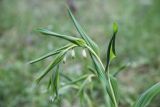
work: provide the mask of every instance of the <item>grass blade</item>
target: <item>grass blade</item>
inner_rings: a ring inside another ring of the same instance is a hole
[[[136,102],[133,107],[146,107],[156,95],[160,95],[160,82],[154,85],[142,94],[138,100]]]

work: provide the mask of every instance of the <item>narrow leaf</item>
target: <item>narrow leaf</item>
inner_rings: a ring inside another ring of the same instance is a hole
[[[48,82],[47,88],[49,91],[49,89],[51,85],[51,77]]]
[[[99,49],[97,44],[87,35],[80,25],[77,21],[69,8],[68,7],[68,11],[69,15],[71,18],[76,28],[80,35],[85,41],[87,44],[91,46],[94,51],[98,54],[99,54]]]
[[[51,52],[38,58],[29,62],[31,64],[38,62],[44,59],[54,55],[58,54],[63,50],[73,45],[71,44],[69,44],[65,46],[53,51],[54,52]]]
[[[60,76],[64,77],[66,80],[71,82],[72,81],[72,77],[71,79],[68,75],[61,73],[60,72]]]
[[[79,89],[78,93],[76,94],[79,95],[80,95],[82,91],[83,91],[85,86],[86,86],[89,81],[88,82],[88,78],[86,78],[83,82]]]
[[[42,78],[46,75],[48,74],[48,72],[58,64],[59,64],[59,62],[63,59],[65,52],[61,52],[48,66],[44,71],[42,75],[36,80],[38,84]]]
[[[36,31],[38,31],[43,34],[46,35],[58,37],[64,39],[73,43],[80,46],[83,46],[85,43],[82,39],[70,36],[60,34],[50,31],[46,29],[39,29]]]
[[[116,99],[116,104],[119,100],[119,93],[117,92],[119,92],[118,88],[118,84],[116,78],[111,75],[109,75],[110,80],[110,84],[108,79],[108,82],[107,80],[106,87],[107,91],[111,101],[112,101],[112,103],[115,107],[115,101]],[[113,89],[113,94],[111,89],[111,87]],[[111,83],[111,86],[110,85]],[[114,95],[114,96],[113,97],[113,95]],[[115,98],[115,99],[114,100],[114,98]]]
[[[93,64],[96,70],[97,75],[99,79],[100,80],[105,83],[106,81],[105,75],[102,68],[95,57],[95,56],[90,53],[91,59],[93,60]]]
[[[116,78],[111,75],[110,76],[111,82],[114,94],[115,95],[116,101],[117,103],[119,100],[119,93],[118,82]]]
[[[65,93],[68,93],[69,90],[72,89],[78,90],[79,88],[79,86],[74,84],[70,84],[72,85],[67,85],[60,87],[58,91],[59,95],[61,95]]]
[[[136,102],[133,107],[146,107],[156,95],[160,95],[160,82],[154,85],[142,94],[138,100]]]
[[[88,94],[85,92],[84,93],[84,99],[87,101],[88,107],[93,107],[92,101]]]
[[[115,45],[115,41],[116,35],[118,31],[118,27],[116,23],[114,23],[113,26],[113,35],[111,39],[110,40],[108,47],[107,54],[107,58],[106,63],[107,61],[105,70],[107,73],[109,65],[112,59],[113,60],[116,56]]]
[[[92,68],[94,67],[89,66],[88,69],[90,71],[94,74],[97,75],[97,73],[96,69]]]
[[[51,52],[36,59],[29,62],[31,64],[38,62],[45,59],[49,57],[57,54],[61,52],[59,51],[54,51],[52,52]]]
[[[58,96],[58,91],[59,77],[59,67],[58,65],[55,71],[53,70],[52,78],[51,79],[51,83],[53,95],[55,92],[57,98]]]
[[[121,71],[125,71],[123,70],[125,69],[130,66],[128,65],[130,64],[122,64],[124,65],[120,65],[120,67],[119,67],[113,72],[112,73],[112,74],[115,78]]]
[[[89,75],[84,75],[80,77],[74,80],[73,80],[66,84],[66,85],[70,84],[74,84],[83,80],[87,78],[88,76]]]
[[[68,50],[73,48],[77,46],[75,45],[73,45],[64,50],[60,53],[59,53],[55,59],[50,63],[44,71],[42,75],[36,80],[38,84],[40,81],[44,76],[48,74],[48,72],[58,64],[59,64],[59,62],[63,59],[65,54]]]

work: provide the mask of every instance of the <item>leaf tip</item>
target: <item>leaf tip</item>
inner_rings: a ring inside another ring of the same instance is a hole
[[[113,24],[113,30],[116,34],[118,31],[118,25],[115,21]]]

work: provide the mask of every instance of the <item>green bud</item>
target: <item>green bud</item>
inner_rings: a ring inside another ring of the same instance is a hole
[[[113,25],[113,30],[116,34],[118,31],[118,27],[117,23],[114,22]]]

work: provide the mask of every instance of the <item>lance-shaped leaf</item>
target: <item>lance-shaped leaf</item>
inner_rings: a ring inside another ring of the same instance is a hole
[[[89,82],[87,77],[83,82],[79,89],[79,92],[78,90],[77,95],[80,95],[83,91],[85,87],[88,83]]]
[[[36,59],[29,62],[31,64],[38,62],[51,56],[58,54],[62,51],[73,45],[74,44],[67,44],[67,45],[58,49],[53,51],[54,52],[47,53],[47,54],[40,57]]]
[[[89,68],[87,69],[93,73],[93,74],[97,75],[97,73],[96,69],[90,66],[86,67]]]
[[[62,73],[61,71],[60,76],[61,76],[65,78],[65,80],[70,81],[71,83],[72,79],[71,77],[70,79],[70,76]]]
[[[109,97],[113,104],[114,102],[114,98],[112,97],[112,93],[108,82],[106,78],[105,73],[102,71],[104,71],[101,67],[94,55],[90,54],[93,61],[94,66],[96,70],[96,75],[97,73],[98,78],[101,82],[104,88],[105,86],[106,90],[107,94],[108,92]]]
[[[106,89],[110,99],[113,106],[114,105],[115,106],[119,100],[119,88],[118,87],[117,79],[111,75],[109,75],[110,80],[107,80],[105,86],[106,86]],[[109,83],[109,81],[111,82]],[[112,84],[110,85],[110,84]],[[113,91],[113,92],[112,92]],[[116,102],[115,102],[116,101]],[[115,103],[116,103],[116,104]]]
[[[42,75],[36,80],[38,84],[42,78],[46,75],[48,74],[48,72],[58,64],[59,64],[62,59],[63,59],[66,52],[71,49],[77,46],[73,44],[74,45],[72,45],[58,54],[56,58],[50,63],[44,71]]]
[[[59,95],[61,95],[67,93],[68,93],[69,90],[72,89],[78,90],[79,88],[79,86],[74,84],[70,84],[72,85],[67,85],[60,87],[58,91]]]
[[[69,15],[71,18],[76,28],[80,35],[85,41],[89,46],[91,46],[94,51],[98,54],[99,54],[99,49],[97,44],[87,35],[80,25],[77,21],[69,8],[68,7],[68,11]]]
[[[116,79],[113,78],[115,77],[110,76],[108,68],[109,68],[109,65],[112,59],[115,58],[116,54],[115,49],[115,39],[118,29],[117,23],[116,25],[114,22],[113,27],[113,32],[114,30],[113,35],[109,43],[107,53],[107,62],[105,70],[105,72],[109,73],[107,75],[107,77],[106,88],[109,96],[111,100],[115,107],[119,106],[117,104],[118,99],[116,98],[118,98],[117,94],[118,95],[117,91],[118,87],[117,89],[117,84]]]
[[[101,81],[103,86],[105,87],[110,99],[111,99],[112,103],[114,103],[114,98],[113,98],[111,90],[108,82],[106,78],[105,74],[100,66],[100,65],[96,59],[95,56],[91,55],[91,57],[93,61],[93,63],[97,72],[98,79]],[[111,80],[113,82],[115,82],[112,78]],[[116,83],[114,85],[116,86]],[[118,88],[114,88],[116,89]]]
[[[64,39],[73,43],[80,46],[84,46],[85,42],[83,39],[78,38],[70,36],[60,34],[50,31],[46,29],[38,29],[36,30],[45,35],[46,35],[58,37]]]
[[[66,84],[67,85],[72,84],[76,84],[76,83],[81,81],[87,78],[88,76],[89,75],[84,75],[80,77],[74,80],[73,80]]]
[[[110,74],[111,83],[113,90],[116,100],[117,104],[119,100],[119,93],[118,82],[116,78],[111,75]]]
[[[56,94],[56,99],[58,96],[58,92],[59,78],[59,67],[58,65],[55,71],[54,69],[51,77],[51,85],[52,89],[51,87],[53,94]]]
[[[121,72],[125,70],[123,69],[127,69],[125,68],[129,67],[129,64],[124,64],[120,65],[119,67],[116,67],[118,68],[114,71],[110,73],[115,77]]]
[[[96,70],[96,74],[97,74],[99,80],[102,81],[106,86],[106,82],[105,73],[103,71],[103,69],[97,60],[95,56],[91,53],[90,54],[92,61],[93,59],[93,64]]]
[[[116,56],[115,45],[115,41],[116,35],[118,31],[118,27],[116,23],[114,23],[113,26],[113,35],[109,43],[107,53],[107,59],[106,63],[107,61],[105,70],[107,73],[109,65],[112,59],[114,59]]]
[[[52,69],[58,64],[59,64],[62,59],[63,59],[65,52],[60,52],[62,53],[58,54],[58,56],[49,64],[45,70],[44,70],[42,75],[40,75],[40,77],[36,80],[38,84],[40,82],[43,77],[44,79],[44,76],[48,74],[48,72]]]
[[[154,85],[142,94],[138,100],[136,102],[133,107],[146,107],[156,95],[160,95],[160,82]]]
[[[71,78],[64,74],[60,72],[59,75],[63,77],[67,80],[71,82],[73,80]],[[47,88],[49,91],[49,89],[51,85],[51,77],[48,82]],[[68,84],[67,83],[67,85],[68,85]]]

